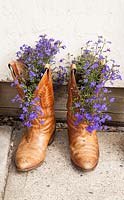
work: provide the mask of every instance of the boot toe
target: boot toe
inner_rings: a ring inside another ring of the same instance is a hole
[[[78,157],[75,157],[74,159],[74,156],[72,160],[76,166],[80,168],[84,171],[89,171],[93,170],[96,166],[98,162],[98,161],[99,160],[92,157],[87,158],[89,157],[84,158],[83,156],[82,156]]]
[[[79,162],[79,166],[82,170],[86,171],[90,171],[93,170],[96,166],[97,165],[97,161],[92,161],[94,162],[90,161],[84,160],[80,163]]]
[[[22,157],[24,158],[22,158],[17,159],[16,157],[15,161],[16,165],[18,171],[28,171],[33,169],[39,166],[40,166],[41,161],[40,163],[40,161],[36,161],[35,159],[28,158]]]
[[[25,171],[31,169],[33,166],[34,165],[29,159],[25,158],[19,158],[21,159],[16,159],[15,163],[16,163],[17,170],[21,171]]]

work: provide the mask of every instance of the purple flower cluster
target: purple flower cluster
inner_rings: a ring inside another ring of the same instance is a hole
[[[108,97],[108,93],[112,92],[110,91],[112,90],[105,88],[105,84],[108,80],[113,85],[113,81],[118,79],[121,80],[121,77],[118,69],[119,65],[116,64],[114,60],[110,60],[109,57],[108,53],[110,52],[110,46],[109,48],[110,42],[105,40],[102,36],[99,36],[97,41],[95,43],[91,40],[86,43],[86,47],[82,49],[81,47],[82,51],[81,55],[76,58],[73,62],[75,62],[77,67],[77,71],[76,75],[77,83],[79,89],[80,101],[75,99],[74,102],[73,107],[76,119],[75,124],[76,125],[83,122],[87,124],[88,125],[87,129],[90,133],[91,132],[95,129],[96,130],[101,130],[107,127],[102,125],[107,121],[105,120],[111,120],[111,116],[108,115],[107,112],[109,104],[114,102],[115,98],[113,97]]]
[[[68,68],[64,67],[64,65],[59,65],[59,66],[55,68],[58,70],[56,70],[54,78],[54,83],[57,85],[63,85],[65,81],[67,78],[67,69]]]
[[[51,64],[55,63],[55,58],[56,54],[60,52],[60,49],[64,49],[66,47],[62,45],[62,44],[60,40],[54,40],[53,38],[49,38],[48,39],[46,35],[41,35],[36,43],[35,47],[33,47],[26,45],[25,44],[21,46],[19,51],[16,54],[18,62],[19,61],[25,64],[26,68],[25,73],[24,71],[23,76],[19,77],[19,80],[21,80],[21,84],[20,84],[23,90],[25,95],[23,100],[20,100],[19,96],[15,98],[14,98],[13,102],[15,101],[19,101],[20,103],[20,108],[22,108],[22,112],[20,116],[20,120],[21,118],[24,122],[24,125],[28,127],[32,127],[32,121],[40,116],[43,116],[43,112],[41,107],[39,98],[35,97],[34,96],[34,91],[39,88],[37,88],[38,84],[40,81],[45,71],[45,68],[44,68],[47,63]],[[18,84],[18,80],[16,80],[14,84],[14,85]],[[43,124],[43,120],[40,120],[41,124]]]

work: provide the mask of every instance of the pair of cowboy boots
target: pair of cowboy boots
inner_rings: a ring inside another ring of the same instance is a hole
[[[45,158],[47,147],[52,142],[54,137],[56,124],[55,120],[54,103],[54,97],[52,81],[52,75],[51,70],[49,65],[46,65],[46,70],[38,85],[38,89],[34,93],[34,97],[38,97],[40,99],[38,103],[41,107],[43,111],[43,115],[38,115],[38,117],[32,121],[32,127],[28,128],[27,129],[22,138],[17,149],[15,159],[15,163],[18,171],[28,171],[36,168],[41,165]],[[91,134],[86,130],[86,126],[82,123],[77,126],[74,125],[75,118],[72,112],[72,106],[73,100],[78,93],[78,89],[76,84],[75,75],[75,65],[72,65],[70,78],[68,88],[67,116],[69,142],[71,158],[74,164],[83,170],[86,171],[92,170],[97,165],[99,156],[99,149],[97,137],[95,129]],[[14,80],[18,80],[18,84],[16,85],[18,93],[23,100],[24,95],[25,95],[22,88],[21,88],[19,79],[20,73],[23,69],[23,64],[17,61],[9,63],[9,67],[11,70],[12,75]],[[44,122],[42,125],[40,122],[42,119]]]

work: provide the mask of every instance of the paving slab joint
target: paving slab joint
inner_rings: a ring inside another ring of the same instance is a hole
[[[1,194],[2,200],[4,200],[6,189],[8,179],[10,171],[11,164],[12,160],[13,149],[13,145],[15,137],[14,131],[15,127],[12,127],[11,135],[9,149],[7,159],[7,171],[5,177],[5,183],[3,192]]]

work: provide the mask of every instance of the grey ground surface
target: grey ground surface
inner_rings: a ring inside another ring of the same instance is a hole
[[[4,189],[6,182],[7,175],[8,171],[8,158],[9,154],[8,156],[9,153],[10,143],[12,128],[8,126],[0,126],[0,200],[2,200],[2,199],[4,195]]]
[[[51,146],[48,147],[47,155],[45,161],[42,166],[32,171],[24,173],[20,173],[16,171],[13,159],[9,167],[8,174],[4,190],[5,190],[3,200],[124,200],[124,133],[122,129],[122,131],[114,132],[98,133],[99,142],[100,146],[100,159],[99,163],[97,167],[94,171],[88,173],[84,173],[73,166],[70,160],[69,154],[67,134],[67,129],[58,129],[56,132],[56,136],[54,141]],[[11,132],[11,128],[3,126],[0,129],[0,192],[2,191],[3,185],[1,181],[1,173],[5,178],[7,169],[6,167],[7,163],[2,166],[2,163],[7,162],[5,158],[7,157],[8,153],[8,143],[10,142]],[[12,157],[14,157],[14,152],[21,136],[23,129],[18,127],[13,131],[13,135],[17,135],[14,140],[14,145],[10,144],[13,149]]]

